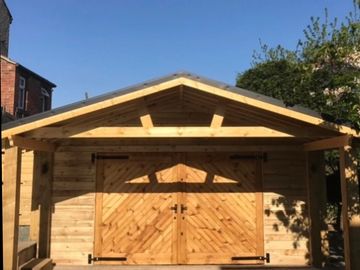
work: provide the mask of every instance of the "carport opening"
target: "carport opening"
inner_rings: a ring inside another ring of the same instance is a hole
[[[331,151],[325,151],[325,165],[326,187],[326,212],[323,220],[327,234],[328,249],[327,253],[326,266],[339,267],[345,267],[344,250],[343,224],[342,209],[341,180],[340,171],[339,150],[333,150]],[[357,174],[359,175],[360,171],[360,167],[358,163]],[[360,152],[358,148],[357,157],[360,158]],[[359,190],[360,192],[360,185]]]

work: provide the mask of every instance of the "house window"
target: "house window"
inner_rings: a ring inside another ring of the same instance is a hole
[[[25,101],[25,95],[26,81],[24,77],[20,77],[19,82],[18,100],[18,106],[16,106],[20,109],[24,109]]]
[[[50,96],[47,90],[43,88],[41,90],[41,95],[40,99],[41,103],[41,109],[43,113],[45,111],[48,110],[48,105],[50,100]]]

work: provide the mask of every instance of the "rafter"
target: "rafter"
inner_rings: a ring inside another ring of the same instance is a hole
[[[110,96],[106,99],[87,104],[85,102],[84,106],[77,106],[70,110],[58,111],[54,110],[52,115],[46,117],[36,118],[31,121],[26,121],[21,125],[16,125],[2,131],[2,138],[4,138],[19,134],[67,120],[99,111],[140,98],[164,91],[182,85],[198,90],[198,92],[207,93],[227,100],[231,100],[241,104],[246,104],[252,107],[271,112],[290,118],[294,119],[323,128],[346,134],[350,134],[356,137],[360,136],[358,131],[344,125],[339,125],[325,121],[318,114],[302,109],[296,107],[289,109],[281,102],[262,95],[239,89],[233,89],[237,91],[228,91],[229,86],[223,86],[203,81],[199,78],[196,79],[188,78],[186,74],[179,77],[170,77],[165,81],[160,81],[155,84],[144,83],[143,85],[134,87],[130,91],[126,91],[122,94]]]
[[[156,85],[140,87],[138,91],[134,91],[121,95],[110,98],[103,101],[92,104],[61,113],[45,118],[26,123],[19,126],[2,131],[2,138],[9,137],[27,131],[36,129],[36,127],[40,127],[53,124],[62,121],[88,114],[96,111],[112,107],[118,104],[121,104],[139,98],[166,90],[179,85],[182,83],[183,78],[176,78],[171,80],[160,83]]]
[[[233,91],[228,91],[215,86],[198,81],[192,80],[187,78],[183,78],[182,84],[189,87],[198,89],[204,92],[217,95],[230,100],[245,104],[264,110],[272,112],[315,125],[331,130],[350,134],[354,136],[359,137],[359,132],[349,127],[344,125],[340,125],[325,121],[319,116],[308,113],[308,111],[297,108],[288,109],[281,101],[277,100],[258,94],[249,92],[245,95],[232,92]]]

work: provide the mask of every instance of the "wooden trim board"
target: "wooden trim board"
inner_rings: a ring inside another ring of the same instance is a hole
[[[182,76],[174,79],[170,79],[148,87],[145,84],[143,88],[132,91],[104,100],[95,103],[80,107],[67,111],[19,125],[2,131],[2,138],[8,137],[49,125],[93,112],[120,104],[166,90],[177,86],[184,85],[200,91],[238,102],[242,104],[246,104],[262,110],[268,111],[324,128],[346,134],[350,134],[356,137],[360,137],[359,132],[349,127],[328,122],[320,118],[320,116],[316,116],[297,110],[286,108],[280,101],[275,102],[268,97],[259,94],[248,92],[251,94],[245,95],[240,92],[245,90],[238,89],[238,92],[222,89],[217,86]]]

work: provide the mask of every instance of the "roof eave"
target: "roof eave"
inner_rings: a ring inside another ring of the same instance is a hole
[[[243,89],[238,88],[233,86],[209,79],[187,72],[178,72],[176,73],[129,87],[124,88],[102,95],[68,105],[39,114],[8,123],[2,126],[2,130],[8,130],[19,126],[23,124],[26,124],[49,117],[68,112],[72,110],[83,108],[106,100],[112,98],[135,92],[144,89],[144,88],[153,86],[170,81],[175,79],[184,78],[199,84],[208,85],[217,89],[228,91],[253,100],[261,100],[261,102],[269,103],[269,105],[278,107],[284,110],[284,109],[311,117],[321,123],[323,128],[331,129],[340,133],[341,134],[350,134],[356,137],[359,137],[359,132],[345,125],[339,125],[323,120],[317,112],[299,106],[295,106],[290,108],[286,107],[282,101]],[[346,130],[348,132],[340,131],[342,130]]]

